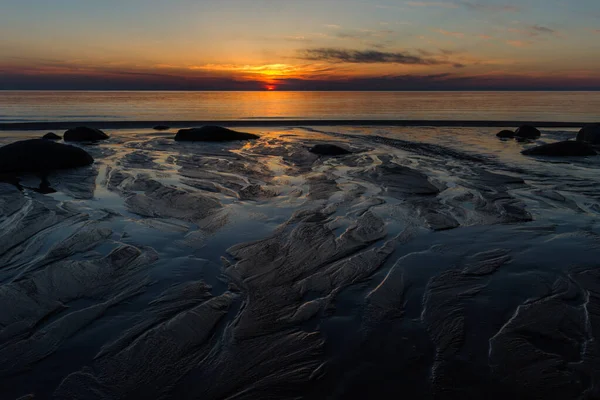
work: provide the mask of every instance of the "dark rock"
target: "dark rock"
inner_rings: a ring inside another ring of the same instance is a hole
[[[41,139],[31,139],[17,142],[4,146],[0,148],[0,173],[41,172],[52,170],[74,168],[92,164],[94,160],[87,152],[78,147],[53,142],[53,141]]]
[[[64,141],[94,141],[105,140],[110,137],[102,131],[97,129],[86,127],[75,127],[77,128],[67,130],[64,135]]]
[[[426,175],[414,169],[396,164],[392,163],[387,163],[378,166],[370,172],[367,176],[370,181],[379,186],[392,196],[403,199],[411,195],[430,196],[434,196],[440,193],[440,189],[431,183]]]
[[[312,153],[320,155],[336,156],[343,155],[351,154],[351,152],[341,147],[335,145],[329,144],[318,144],[314,146],[309,150]]]
[[[218,142],[235,141],[257,139],[260,137],[253,134],[235,131],[219,126],[205,126],[200,128],[183,129],[179,130],[175,137],[175,141],[199,141]]]
[[[42,137],[42,139],[51,140],[61,140],[62,138],[58,135],[52,132],[50,132],[46,134]]]
[[[170,127],[165,125],[158,125],[153,128],[153,129],[159,131],[165,131],[170,129]]]
[[[499,138],[514,138],[515,136],[515,132],[510,130],[503,130],[500,132],[496,134],[498,135],[495,135]]]
[[[579,142],[584,142],[596,145],[600,145],[600,124],[591,124],[583,127],[579,132],[576,139]]]
[[[449,215],[441,213],[435,210],[426,210],[424,213],[425,220],[430,229],[436,231],[440,231],[454,229],[460,226],[459,222],[456,219]]]
[[[541,136],[541,132],[536,128],[530,125],[523,125],[516,130],[514,136],[516,137],[528,139],[536,139],[540,137]]]
[[[595,150],[589,145],[582,142],[572,141],[561,141],[563,142],[558,142],[535,147],[523,151],[522,154],[527,155],[554,156],[591,156],[597,154]]]

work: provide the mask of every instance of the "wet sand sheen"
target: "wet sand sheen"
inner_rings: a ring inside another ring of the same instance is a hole
[[[84,148],[97,160],[93,166],[50,174],[48,181],[57,192],[46,196],[35,191],[39,178],[22,177],[23,191],[0,182],[0,302],[0,379],[9,399],[33,393],[38,398],[298,398],[345,398],[418,394],[421,398],[593,397],[598,391],[600,310],[599,233],[600,194],[597,157],[558,160],[523,157],[519,151],[533,145],[498,141],[492,128],[425,128],[328,126],[308,128],[246,129],[262,138],[244,143],[175,143],[170,132],[113,131],[108,141]],[[308,151],[318,143],[338,144],[353,153],[336,157],[319,156]],[[542,143],[574,137],[573,131],[543,130]],[[8,134],[1,138],[3,144],[16,140]]]

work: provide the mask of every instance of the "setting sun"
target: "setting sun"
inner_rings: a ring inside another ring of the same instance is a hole
[[[276,90],[276,86],[274,85],[266,85],[265,88],[267,91],[272,91]]]

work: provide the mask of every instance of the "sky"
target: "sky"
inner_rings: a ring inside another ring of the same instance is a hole
[[[600,0],[456,0],[421,1],[377,0],[57,0],[0,0],[0,89],[97,90],[600,90]]]

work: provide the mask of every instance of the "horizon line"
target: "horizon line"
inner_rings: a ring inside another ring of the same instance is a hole
[[[452,127],[475,128],[479,127],[500,128],[518,127],[524,125],[533,125],[540,128],[580,128],[594,123],[590,122],[529,121],[460,120],[334,120],[303,120],[299,119],[291,120],[219,120],[205,121],[199,120],[177,121],[160,120],[152,121],[60,121],[38,122],[10,122],[0,123],[0,131],[28,131],[65,130],[80,126],[90,126],[100,129],[149,129],[159,125],[167,125],[171,128],[185,128],[212,125],[218,125],[228,127],[253,127],[260,128],[283,127],[322,126],[382,126],[405,127]]]
[[[239,90],[235,89],[134,89],[4,89],[0,88],[0,92],[268,92],[272,93],[281,92],[404,92],[408,93],[429,92],[600,92],[600,88],[588,88],[590,89],[574,88],[570,89],[564,88],[530,89],[429,89],[407,90],[396,90],[392,89],[388,90],[376,89],[340,89],[330,90],[324,89],[320,90],[300,89],[289,90],[285,89],[272,90],[258,89]]]

